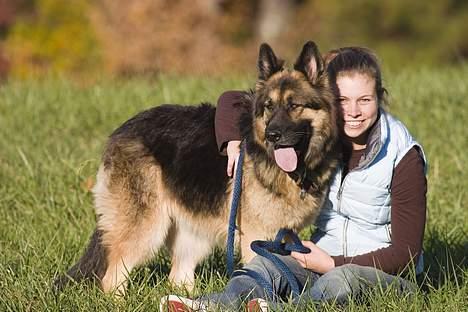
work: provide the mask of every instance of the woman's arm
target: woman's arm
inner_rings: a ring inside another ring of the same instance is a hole
[[[228,156],[228,162],[226,170],[227,175],[231,177],[234,171],[240,151],[241,136],[239,126],[238,127],[241,114],[245,112],[245,106],[241,105],[243,93],[242,91],[226,91],[219,97],[215,117],[215,131],[218,148],[220,153]]]
[[[218,99],[215,117],[215,131],[218,149],[221,153],[225,154],[227,145],[229,141],[240,141],[241,137],[239,125],[240,116],[244,113],[245,109],[242,103],[243,91],[226,91]]]
[[[426,218],[426,199],[427,183],[424,171],[424,166],[423,161],[416,148],[412,148],[404,157],[400,162],[395,169],[391,188],[392,196],[391,223],[392,234],[390,246],[365,254],[353,257],[334,256],[335,266],[350,263],[369,266],[373,266],[385,272],[392,274],[396,274],[404,270],[411,261],[417,262],[417,257],[421,254]]]

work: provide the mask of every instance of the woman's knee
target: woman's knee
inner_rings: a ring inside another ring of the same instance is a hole
[[[271,261],[266,258],[262,256],[257,255],[248,263],[244,266],[244,269],[253,270],[259,272],[257,273],[262,273],[262,272],[270,274],[271,272],[275,270],[275,268]]]
[[[285,272],[284,272],[274,263],[270,260],[265,257],[257,255],[247,264],[242,269],[249,271],[254,271],[259,274],[264,278],[273,282],[278,280],[285,276]],[[303,279],[300,273],[305,270],[290,256],[281,256],[277,255],[280,261],[296,276],[301,280]]]
[[[359,271],[361,270],[362,266],[355,264],[349,263],[351,264],[345,264],[335,268],[331,271],[331,273],[346,279],[355,278],[359,275]]]
[[[348,298],[358,292],[359,292],[359,266],[352,264],[347,264],[342,266],[337,267],[323,275],[316,281],[311,290],[314,299],[319,300],[335,300],[340,303],[346,302]]]
[[[361,274],[361,266],[354,264],[347,264],[340,266],[329,272],[330,274],[326,277],[330,282],[335,283],[340,285],[344,285],[344,289],[345,287],[347,292],[356,292],[359,288],[360,283],[362,279]]]

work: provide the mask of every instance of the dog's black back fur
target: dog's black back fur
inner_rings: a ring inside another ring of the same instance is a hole
[[[214,126],[215,108],[207,103],[197,106],[164,105],[156,107],[140,113],[126,122],[111,135],[110,144],[114,141],[122,139],[135,139],[140,140],[162,169],[164,180],[171,190],[182,203],[194,212],[215,215],[219,214],[215,207],[222,207],[222,203],[226,198],[225,194],[228,178],[226,174],[227,158],[220,155],[217,149]],[[109,160],[104,159],[104,164]]]

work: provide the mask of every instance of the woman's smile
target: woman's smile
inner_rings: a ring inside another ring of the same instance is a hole
[[[362,120],[345,120],[345,127],[347,127],[353,129],[357,129],[361,127],[362,127],[364,121]]]

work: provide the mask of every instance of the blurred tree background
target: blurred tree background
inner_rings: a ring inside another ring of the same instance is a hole
[[[403,66],[437,66],[464,62],[468,57],[468,1],[462,0],[380,0],[320,1],[314,0],[66,0],[0,0],[0,78],[12,77],[19,78],[38,77],[53,74],[85,78],[104,76],[116,76],[153,75],[163,73],[191,75],[221,75],[251,72],[256,60],[258,45],[262,42],[269,42],[279,55],[289,60],[294,56],[306,40],[315,40],[323,52],[329,49],[349,45],[364,45],[376,50],[387,68],[397,68]]]

